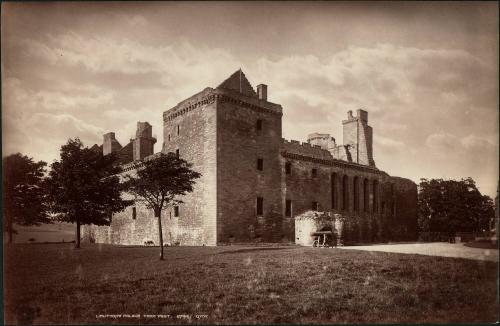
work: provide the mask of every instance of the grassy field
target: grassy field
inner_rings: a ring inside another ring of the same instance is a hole
[[[5,319],[7,324],[28,323],[32,320],[36,324],[119,323],[123,324],[152,323],[174,324],[253,323],[423,323],[494,322],[498,320],[497,280],[497,263],[438,257],[343,250],[330,248],[225,246],[221,247],[165,247],[166,261],[158,261],[158,247],[116,247],[104,245],[86,245],[77,251],[68,244],[52,245],[11,245],[4,249],[5,258],[4,269]]]

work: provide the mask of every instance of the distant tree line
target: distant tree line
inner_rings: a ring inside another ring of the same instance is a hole
[[[494,205],[493,201],[489,196],[481,194],[472,178],[466,178],[458,181],[454,180],[432,179],[422,179],[419,186],[418,205],[418,223],[420,232],[437,232],[454,234],[458,232],[483,232],[489,229],[490,222],[494,217]]]

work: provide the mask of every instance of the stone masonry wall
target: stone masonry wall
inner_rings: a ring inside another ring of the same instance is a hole
[[[168,214],[172,216],[172,233],[176,233],[176,240],[182,245],[216,245],[217,241],[216,228],[217,195],[216,126],[217,122],[215,101],[211,97],[213,89],[207,89],[182,102],[164,114],[164,142],[163,153],[178,151],[181,158],[193,164],[193,169],[201,173],[201,178],[197,179],[194,187],[194,191],[181,198],[184,203],[179,206],[179,217],[175,217],[172,207]]]
[[[281,174],[279,151],[281,140],[281,107],[265,101],[247,97],[238,93],[225,91],[225,96],[217,101],[217,118],[218,132],[217,136],[218,166],[218,243],[237,241],[243,242],[250,241],[279,241],[282,237],[281,231],[282,209],[281,195],[279,186]],[[258,196],[263,198],[263,216],[257,216],[256,206]],[[263,159],[263,172],[257,169],[257,158]],[[257,119],[262,120],[262,130],[257,130]],[[253,107],[248,106],[249,102]]]

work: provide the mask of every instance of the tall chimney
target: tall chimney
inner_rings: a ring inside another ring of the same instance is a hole
[[[257,84],[257,91],[258,97],[260,100],[264,100],[267,101],[267,85],[263,84],[259,84],[258,86]]]
[[[116,139],[115,137],[115,133],[114,132],[110,132],[103,135],[103,155],[107,155],[114,152],[119,151],[122,147]]]

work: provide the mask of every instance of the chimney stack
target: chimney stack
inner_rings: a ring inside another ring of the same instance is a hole
[[[258,97],[260,100],[264,100],[267,101],[267,85],[263,84],[259,84],[258,86],[257,84],[257,91]]]

